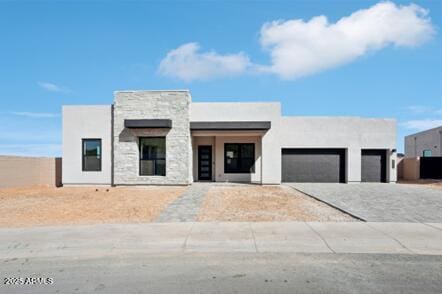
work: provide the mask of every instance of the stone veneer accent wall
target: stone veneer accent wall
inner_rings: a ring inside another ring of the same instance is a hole
[[[190,118],[189,107],[191,100],[190,93],[186,91],[138,91],[126,92],[115,92],[114,118],[114,185],[132,185],[155,184],[160,185],[191,184],[190,168],[191,164],[191,139],[189,122]],[[139,176],[139,140],[139,136],[166,136],[166,176]],[[130,129],[124,128],[124,119],[172,119],[172,129]]]

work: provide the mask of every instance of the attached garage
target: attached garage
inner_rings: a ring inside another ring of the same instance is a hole
[[[361,152],[361,182],[386,182],[386,150],[377,150],[363,149]]]
[[[284,148],[282,151],[282,182],[328,182],[345,183],[345,149],[304,149]]]

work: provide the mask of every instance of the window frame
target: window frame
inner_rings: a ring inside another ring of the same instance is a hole
[[[250,174],[255,173],[255,166],[256,156],[255,149],[256,151],[255,144],[256,143],[224,143],[224,173],[227,174]],[[242,148],[240,148],[244,145],[251,145],[252,147],[253,159],[253,163],[250,169],[247,171],[239,169],[235,170],[231,170],[227,169],[227,148],[225,148],[229,145],[236,145],[238,149],[238,166],[242,166],[241,162],[243,157],[241,156]]]
[[[432,150],[430,149],[424,149],[422,152],[422,157],[432,157]],[[424,154],[427,153],[426,152],[430,154],[428,155]]]
[[[100,138],[82,138],[81,143],[82,141],[82,151],[81,155],[82,159],[82,172],[101,172],[102,170],[102,159],[103,155],[102,144],[102,139]],[[85,156],[86,158],[85,151],[85,142],[88,141],[98,141],[99,143],[100,154],[99,155],[99,169],[97,170],[86,170],[85,163]]]
[[[139,167],[139,171],[138,175],[144,177],[165,177],[167,174],[167,145],[166,136],[141,136],[139,137],[138,138],[138,143]],[[141,141],[144,139],[164,139],[164,146],[165,150],[164,151],[164,159],[155,158],[154,160],[164,160],[164,175],[154,174],[150,175],[146,175],[141,173],[141,163],[142,159],[141,146]]]

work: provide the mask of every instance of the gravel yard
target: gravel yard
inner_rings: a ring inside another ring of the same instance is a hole
[[[155,186],[141,187],[70,187],[56,188],[36,186],[32,187],[9,189],[0,189],[0,227],[14,227],[75,224],[118,223],[151,222],[157,220],[160,215],[167,210],[174,215],[188,214],[194,210],[195,216],[191,221],[355,221],[352,217],[287,186],[268,186],[250,185],[208,184],[206,191],[198,196],[202,201],[196,201],[192,198],[183,204],[186,188],[189,192],[192,187],[162,187]]]
[[[149,222],[159,216],[166,206],[180,196],[187,187],[148,187],[132,188],[120,187],[116,188],[72,187],[55,188],[45,187],[26,187],[28,188],[0,189],[0,227],[10,227],[44,225],[73,224],[114,223],[143,222]]]
[[[199,212],[198,221],[355,221],[354,218],[312,198],[285,186],[257,186],[253,185],[219,186],[213,185],[208,191]]]
[[[398,181],[399,184],[403,184],[420,185],[427,187],[439,189],[442,189],[442,180],[426,180],[422,179],[420,180],[404,180]]]

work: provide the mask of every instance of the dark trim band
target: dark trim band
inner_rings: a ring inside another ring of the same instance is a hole
[[[124,122],[124,127],[127,128],[168,128],[168,129],[172,128],[172,120],[168,119],[125,119]]]
[[[221,122],[217,121],[210,122],[204,121],[206,122],[190,122],[190,129],[193,130],[269,130],[271,127],[271,122],[269,121],[224,121]]]

